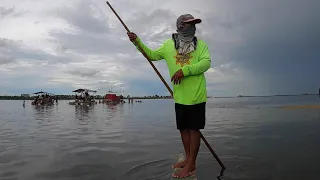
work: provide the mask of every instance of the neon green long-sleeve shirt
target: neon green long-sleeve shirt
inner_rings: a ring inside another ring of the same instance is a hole
[[[169,70],[170,77],[172,77],[178,70],[182,69],[184,76],[180,84],[174,85],[172,82],[173,90],[173,96],[175,103],[186,105],[190,105],[202,103],[207,101],[206,79],[203,73],[210,68],[211,64],[211,59],[207,44],[202,40],[198,39],[197,48],[196,50],[184,56],[179,55],[176,50],[174,45],[174,41],[171,39],[166,40],[158,49],[152,50],[145,45],[143,43],[138,37],[135,43],[134,43],[138,50],[137,43],[139,44],[151,61],[166,60],[167,65]]]

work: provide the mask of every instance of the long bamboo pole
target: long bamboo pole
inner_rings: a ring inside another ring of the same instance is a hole
[[[137,46],[140,51],[148,61],[161,80],[164,84],[170,93],[173,98],[173,92],[160,73],[154,65],[146,54],[141,47],[139,43],[136,43]],[[201,132],[200,133],[201,139],[202,139],[212,154],[218,162],[224,171],[225,167],[224,165],[214,151],[205,138]],[[108,1],[107,0],[107,4],[117,17],[127,31],[127,32],[131,32],[119,16]]]

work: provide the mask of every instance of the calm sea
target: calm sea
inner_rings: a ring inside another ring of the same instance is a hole
[[[26,101],[26,106],[22,107],[22,101],[0,101],[0,180],[135,180],[160,179],[169,180],[172,172],[171,166],[183,150],[175,124],[174,104],[172,100],[143,100],[142,103],[124,104],[115,106],[98,104],[93,107],[82,108],[68,105],[68,101],[59,101],[58,105],[43,107],[35,107],[30,105],[31,101]],[[220,167],[203,142],[199,153],[197,173],[198,180],[222,179],[227,180],[320,180],[320,109],[281,109],[275,107],[291,104],[320,104],[319,96],[301,96],[299,97],[244,98],[211,98],[207,104],[207,128],[201,132],[216,152],[227,168],[223,175],[219,177]]]

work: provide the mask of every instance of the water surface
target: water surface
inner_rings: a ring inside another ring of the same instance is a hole
[[[22,101],[0,101],[0,180],[12,180],[16,179],[31,180],[93,180],[97,179],[118,180],[135,180],[158,179],[169,180],[172,172],[171,166],[183,150],[175,124],[174,104],[172,100],[143,100],[142,103],[127,104],[114,106],[99,104],[93,107],[82,108],[68,105],[68,101],[59,101],[58,105],[43,107],[35,107],[30,105],[31,101],[26,101],[26,107],[22,107]],[[228,168],[220,179],[231,180],[273,180],[296,179],[311,180],[320,179],[320,153],[320,109],[286,109],[274,108],[282,105],[295,104],[318,104],[320,99],[316,96],[302,96],[300,97],[244,98],[237,98],[209,99],[207,106],[207,124],[206,129],[202,131],[207,140]],[[202,142],[199,154],[197,175],[199,180],[216,179],[220,172],[220,167],[208,150]]]

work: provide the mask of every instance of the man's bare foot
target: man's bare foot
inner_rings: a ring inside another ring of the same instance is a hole
[[[172,167],[175,168],[181,168],[185,167],[188,161],[187,160],[186,158],[185,160],[184,160],[180,162],[175,163]]]
[[[190,165],[192,166],[186,165],[185,167],[178,171],[174,174],[173,175],[174,178],[183,178],[193,175],[195,173],[196,167],[195,165]]]

